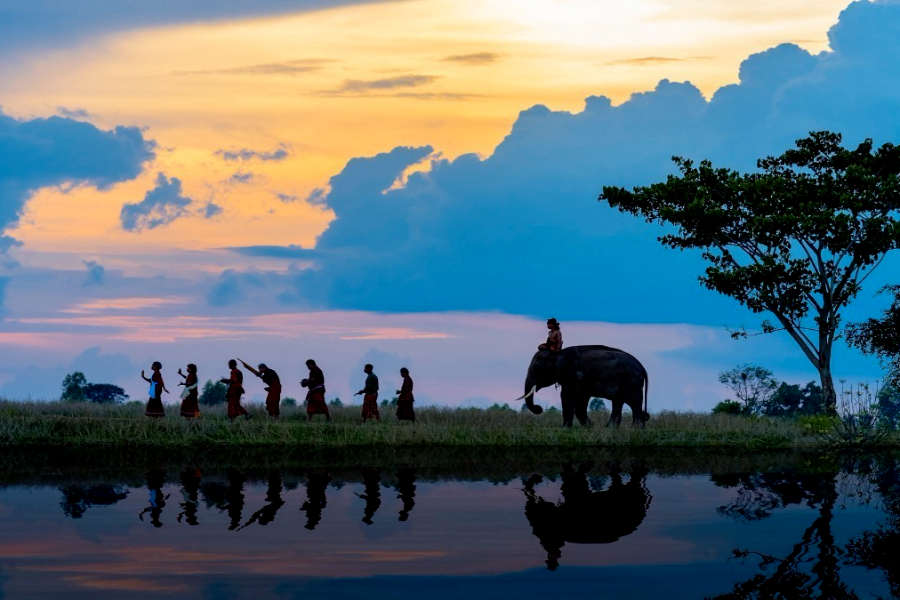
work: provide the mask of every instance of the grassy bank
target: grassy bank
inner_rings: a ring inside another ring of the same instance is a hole
[[[251,407],[254,420],[229,422],[222,407],[204,408],[202,419],[189,421],[177,416],[177,407],[166,407],[170,415],[163,419],[144,418],[142,406],[136,403],[110,406],[87,404],[0,401],[0,447],[81,447],[102,445],[120,447],[197,448],[224,446],[300,446],[325,447],[360,446],[582,446],[648,448],[719,448],[800,450],[826,446],[822,438],[807,425],[790,420],[745,418],[726,415],[663,412],[655,414],[642,430],[626,424],[616,429],[602,426],[607,414],[595,413],[595,427],[564,429],[559,412],[548,412],[540,416],[508,410],[456,409],[425,408],[417,410],[419,423],[397,422],[392,412],[384,411],[383,422],[358,425],[359,406],[344,407],[333,410],[333,424],[320,420],[308,425],[303,408],[285,408],[279,421],[271,421],[261,407]],[[900,445],[896,432],[884,441],[885,445]]]

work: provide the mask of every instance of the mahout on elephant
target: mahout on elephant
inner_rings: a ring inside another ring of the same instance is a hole
[[[608,425],[617,425],[621,423],[623,404],[631,408],[634,426],[641,426],[650,418],[647,409],[647,397],[649,381],[646,369],[634,356],[622,350],[600,345],[568,347],[559,352],[537,351],[533,357],[526,376],[524,395],[516,400],[524,399],[527,407],[533,414],[540,414],[543,408],[534,404],[534,394],[541,389],[559,383],[564,426],[572,426],[574,416],[583,425],[588,426],[592,424],[587,414],[588,403],[593,396],[611,400],[612,408]]]
[[[615,542],[637,530],[645,517],[652,498],[646,486],[646,478],[650,470],[642,466],[632,467],[627,484],[623,482],[621,467],[617,464],[611,465],[609,472],[611,484],[601,492],[594,481],[588,480],[589,465],[580,465],[576,468],[570,462],[563,467],[561,474],[561,502],[551,502],[538,495],[534,486],[544,481],[540,475],[534,475],[525,481],[523,490],[526,497],[525,515],[541,545],[547,553],[546,563],[549,570],[555,570],[559,565],[564,543],[585,544],[606,544]]]

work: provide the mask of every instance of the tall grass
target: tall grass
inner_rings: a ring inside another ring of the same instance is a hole
[[[223,446],[305,446],[309,447],[372,446],[590,446],[666,448],[808,449],[823,445],[821,437],[797,421],[664,411],[654,415],[644,428],[632,428],[627,418],[619,428],[608,428],[599,422],[592,428],[562,428],[562,417],[557,411],[536,415],[508,410],[417,408],[418,423],[397,422],[391,410],[382,409],[383,422],[359,424],[359,406],[340,407],[332,410],[333,423],[327,423],[318,415],[314,423],[307,423],[304,408],[283,407],[281,420],[271,421],[261,406],[249,406],[254,420],[229,422],[224,407],[202,407],[203,418],[189,421],[178,416],[177,407],[167,407],[169,415],[162,419],[145,418],[142,404],[102,405],[80,403],[0,401],[0,446],[78,447],[102,445],[123,447],[196,448]],[[884,440],[884,445],[900,445],[896,432]],[[598,422],[603,414],[595,413]]]

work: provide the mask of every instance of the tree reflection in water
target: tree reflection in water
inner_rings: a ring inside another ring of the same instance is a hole
[[[126,498],[129,492],[128,488],[123,485],[109,485],[105,484],[89,486],[76,485],[72,484],[59,488],[63,496],[60,506],[65,516],[75,519],[80,519],[91,506],[106,506],[114,504]]]
[[[309,471],[307,475],[306,493],[307,497],[300,510],[306,512],[307,518],[305,529],[313,531],[321,520],[323,509],[327,506],[326,491],[332,479],[331,475],[327,472]]]
[[[774,511],[792,504],[805,505],[816,510],[817,515],[803,533],[788,555],[782,558],[750,550],[736,549],[733,554],[739,559],[758,559],[761,572],[747,581],[736,584],[731,592],[714,597],[722,599],[765,598],[809,598],[854,599],[858,597],[841,578],[841,564],[859,565],[882,570],[894,596],[900,592],[900,515],[900,489],[896,461],[852,460],[843,465],[833,464],[811,474],[777,473],[716,476],[712,479],[717,485],[737,488],[737,496],[734,501],[718,509],[721,515],[740,521],[753,521],[768,518]],[[842,549],[837,545],[832,530],[834,511],[841,497],[871,502],[873,493],[881,498],[889,518],[876,532],[865,532]],[[843,493],[838,492],[840,478],[843,483]],[[838,475],[843,471],[848,474],[842,478]]]
[[[571,463],[566,463],[562,470],[561,501],[555,503],[545,500],[536,493],[535,486],[544,480],[540,475],[533,475],[524,481],[524,491],[526,498],[525,515],[541,545],[547,553],[546,565],[549,570],[555,570],[558,566],[565,543],[601,544],[614,542],[636,531],[645,517],[652,498],[646,487],[646,480],[649,470],[644,467],[633,467],[627,483],[623,483],[621,467],[617,464],[610,466],[610,486],[601,492],[597,480],[588,480],[589,465],[580,465],[576,470]]]

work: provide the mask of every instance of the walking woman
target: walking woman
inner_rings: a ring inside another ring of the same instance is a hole
[[[400,368],[400,373],[403,380],[401,387],[397,392],[398,395],[396,415],[399,421],[406,420],[415,422],[416,418],[414,409],[413,382],[406,367]]]
[[[249,421],[252,417],[240,403],[241,396],[245,393],[242,386],[243,378],[243,374],[237,367],[237,360],[231,359],[228,364],[230,370],[230,374],[229,378],[222,378],[220,382],[228,384],[228,388],[226,393],[227,409],[227,415],[229,419],[233,421],[236,417],[243,415]]]
[[[188,364],[186,376],[179,367],[178,374],[185,380],[177,385],[185,386],[181,394],[182,402],[180,412],[182,417],[189,418],[200,417],[198,397],[198,381],[197,368],[195,364]]]
[[[145,415],[149,417],[158,418],[165,417],[165,413],[161,399],[161,395],[163,391],[169,393],[165,386],[161,372],[162,364],[157,361],[152,363],[151,369],[153,372],[150,378],[146,377],[143,369],[140,377],[150,384],[148,392],[148,400],[145,411]]]

